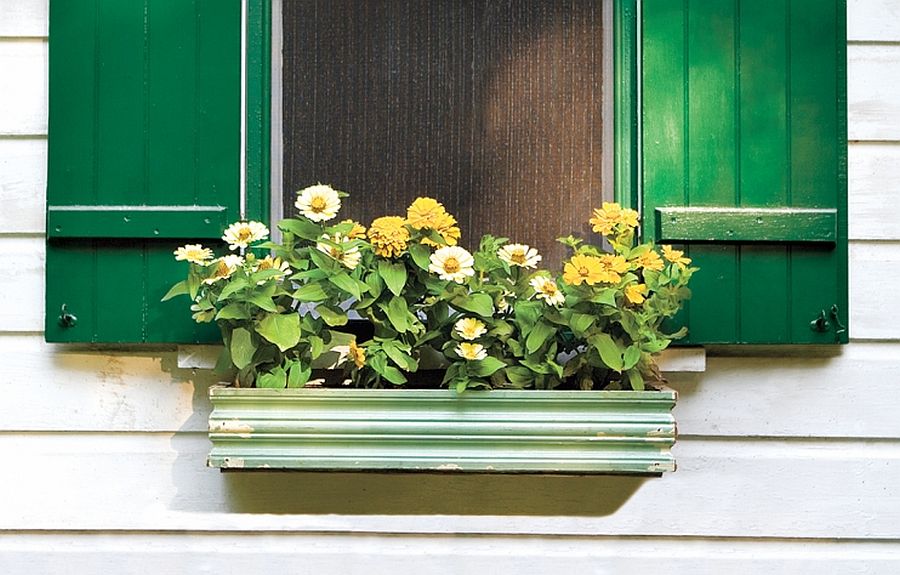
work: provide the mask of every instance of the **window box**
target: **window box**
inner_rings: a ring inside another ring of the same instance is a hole
[[[670,389],[650,391],[502,391],[456,393],[448,390],[374,390],[311,388],[273,390],[214,386],[209,390],[213,407],[208,430],[212,445],[208,466],[224,469],[292,469],[296,470],[607,474],[659,474],[676,469],[671,449],[675,442],[676,428],[672,412],[678,394]]]

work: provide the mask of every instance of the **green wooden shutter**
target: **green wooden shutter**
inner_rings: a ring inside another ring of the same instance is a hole
[[[240,0],[68,0],[50,2],[50,92],[45,334],[49,342],[194,342],[218,338],[214,325],[196,326],[190,318],[185,297],[159,303],[169,286],[186,274],[185,264],[173,261],[172,250],[190,239],[214,244],[225,225],[239,217],[240,73]],[[71,325],[59,320],[63,308],[78,319]]]
[[[681,320],[689,327],[689,343],[830,343],[847,342],[846,95],[845,0],[708,0],[644,0],[642,5],[641,112],[642,210],[645,236],[658,242],[684,245],[701,270],[693,281],[693,298]]]

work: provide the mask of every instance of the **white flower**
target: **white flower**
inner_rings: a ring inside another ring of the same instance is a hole
[[[333,237],[323,233],[322,238],[342,246],[338,247],[325,243],[321,242],[317,242],[317,249],[342,263],[346,267],[353,271],[359,264],[361,257],[358,247],[343,248],[343,245],[348,239],[339,233],[335,233]]]
[[[496,305],[498,311],[502,313],[506,312],[510,309],[510,305],[509,300],[515,300],[515,295],[514,293],[504,289],[504,290]]]
[[[474,318],[464,318],[459,320],[454,324],[454,328],[463,339],[470,340],[474,340],[484,335],[487,331],[485,324],[479,320]]]
[[[536,268],[538,263],[542,260],[542,256],[538,254],[537,250],[527,245],[521,244],[509,244],[502,247],[498,250],[498,255],[502,261],[511,266],[517,266],[525,268]]]
[[[269,234],[269,230],[264,224],[255,221],[243,222],[238,221],[232,224],[226,229],[221,239],[228,243],[231,250],[247,248],[249,244],[267,238]]]
[[[438,275],[442,279],[456,282],[461,284],[465,282],[466,277],[470,277],[474,275],[474,259],[468,251],[458,246],[445,246],[434,252],[430,257],[429,271]]]
[[[565,302],[565,296],[559,289],[555,281],[545,276],[539,275],[532,278],[529,283],[535,291],[538,299],[542,299],[547,303],[551,305],[557,306]]]
[[[184,246],[177,248],[174,253],[176,261],[187,261],[194,264],[205,265],[212,259],[213,254],[211,249],[203,248],[201,244],[188,244]]]
[[[212,284],[222,279],[228,278],[236,271],[237,267],[242,266],[244,262],[244,258],[240,256],[231,254],[218,258],[211,263],[215,268],[213,275],[203,280],[207,284]]]
[[[477,360],[481,360],[487,357],[487,353],[483,345],[476,343],[470,343],[462,342],[456,346],[455,350],[458,355],[464,359],[472,361]]]
[[[299,191],[295,205],[302,215],[315,222],[322,222],[335,218],[341,206],[341,201],[337,191],[328,185],[321,184],[317,184]]]

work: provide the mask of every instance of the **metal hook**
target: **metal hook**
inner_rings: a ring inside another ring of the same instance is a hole
[[[59,323],[62,327],[67,328],[74,327],[77,323],[77,317],[67,311],[67,304],[62,304],[61,309],[61,313],[59,317]]]

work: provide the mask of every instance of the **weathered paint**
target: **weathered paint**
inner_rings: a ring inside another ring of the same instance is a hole
[[[823,242],[834,244],[837,240],[837,213],[835,209],[778,208],[764,209],[760,208],[669,207],[656,209],[656,239],[661,242],[691,242],[695,241],[793,243]]]

